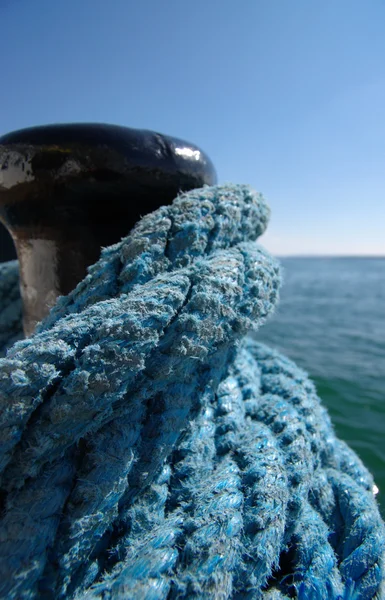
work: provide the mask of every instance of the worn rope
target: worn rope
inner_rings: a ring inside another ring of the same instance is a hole
[[[179,196],[172,204],[142,218],[125,239],[103,251],[100,259],[71,294],[61,298],[31,338],[21,341],[21,309],[17,261],[0,265],[0,342],[4,358],[0,358],[0,466],[3,509],[0,524],[0,599],[144,600],[179,599],[347,600],[384,598],[385,531],[373,494],[373,479],[354,452],[336,438],[329,418],[306,374],[288,359],[248,337],[275,310],[280,282],[279,264],[255,243],[267,226],[269,210],[263,198],[245,185],[205,187]]]

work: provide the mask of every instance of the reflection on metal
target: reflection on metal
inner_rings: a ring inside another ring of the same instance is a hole
[[[175,151],[178,156],[186,157],[188,158],[192,158],[195,160],[199,160],[201,154],[199,150],[194,150],[190,148],[186,147],[182,147],[184,148],[176,148]]]

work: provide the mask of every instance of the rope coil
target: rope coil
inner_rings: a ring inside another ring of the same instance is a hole
[[[270,212],[263,198],[244,185],[211,186],[180,195],[172,204],[143,217],[126,238],[105,250],[75,291],[59,300],[33,337],[13,343],[21,335],[20,300],[16,293],[17,263],[0,264],[0,340],[8,355],[0,360],[0,472],[4,508],[0,524],[0,597],[10,599],[166,599],[183,598],[247,599],[379,599],[383,597],[385,537],[383,525],[372,492],[373,480],[356,455],[334,435],[330,420],[306,374],[287,359],[244,335],[261,325],[277,304],[280,276],[278,263],[255,243],[266,228]]]

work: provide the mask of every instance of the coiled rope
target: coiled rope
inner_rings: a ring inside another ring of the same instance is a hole
[[[373,479],[354,452],[335,437],[329,418],[306,374],[284,356],[245,336],[264,322],[277,303],[280,278],[278,263],[255,243],[267,226],[269,210],[262,197],[245,185],[222,185],[199,189],[179,196],[172,204],[143,217],[122,242],[104,249],[100,259],[72,293],[60,299],[32,338],[21,340],[21,310],[17,262],[0,265],[0,342],[7,356],[0,360],[0,465],[3,508],[0,526],[0,597],[8,599],[147,600],[194,598],[205,599],[383,599],[385,532],[373,494]]]

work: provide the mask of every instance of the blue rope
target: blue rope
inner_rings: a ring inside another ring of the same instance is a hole
[[[21,340],[21,310],[17,262],[0,265],[0,383],[0,465],[3,511],[0,523],[0,599],[140,600],[183,599],[343,600],[384,598],[385,532],[373,494],[373,479],[354,452],[336,438],[329,418],[306,374],[285,357],[245,335],[258,328],[275,309],[280,281],[279,264],[255,243],[266,227],[270,212],[262,197],[243,185],[205,187],[179,196],[172,204],[144,217],[119,244],[103,249],[102,256],[72,293],[60,299],[32,338]]]

